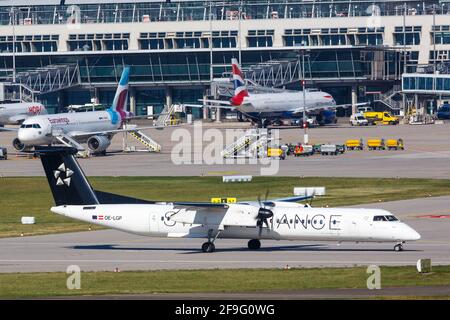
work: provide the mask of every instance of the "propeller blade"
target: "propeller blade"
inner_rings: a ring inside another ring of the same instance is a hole
[[[257,199],[258,201],[259,206],[261,209],[262,205],[261,200],[261,195],[259,194]]]
[[[309,205],[312,207],[312,204],[315,197],[315,190],[314,190],[311,198],[310,201]]]

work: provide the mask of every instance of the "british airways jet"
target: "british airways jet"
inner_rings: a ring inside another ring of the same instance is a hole
[[[275,120],[297,118],[301,118],[304,110],[309,115],[315,115],[318,122],[322,125],[336,122],[336,113],[335,111],[337,107],[348,107],[351,105],[337,105],[334,99],[330,94],[320,91],[305,91],[305,106],[303,103],[303,91],[288,91],[269,93],[249,93],[245,82],[245,78],[237,59],[232,59],[232,78],[234,89],[234,95],[229,101],[219,100],[199,100],[205,103],[210,103],[223,105],[221,108],[236,110],[253,120],[263,127]],[[209,107],[218,107],[212,105]]]
[[[90,151],[94,153],[104,153],[111,143],[112,137],[119,132],[140,130],[144,128],[135,128],[131,130],[121,129],[123,122],[134,116],[126,111],[126,107],[128,94],[130,67],[125,67],[122,74],[112,105],[108,110],[101,111],[74,113],[63,113],[52,115],[45,115],[32,117],[25,120],[18,130],[18,138],[14,139],[13,145],[17,150],[22,151],[38,145],[48,145],[61,143],[79,146],[78,150],[82,150],[80,143],[86,143]]]

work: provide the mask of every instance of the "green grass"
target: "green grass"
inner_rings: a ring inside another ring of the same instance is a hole
[[[161,271],[139,272],[95,272],[81,273],[81,290],[70,290],[66,289],[67,273],[36,273],[14,274],[0,274],[0,297],[5,298],[90,295],[129,294],[217,292],[252,292],[298,290],[316,288],[367,288],[366,283],[368,276],[364,267],[355,268],[325,268],[280,270],[280,269],[201,270],[189,271]],[[418,274],[414,267],[381,267],[381,287],[388,287],[450,285],[450,266],[433,267],[433,272],[429,274]]]
[[[100,190],[146,199],[165,201],[210,201],[210,197],[237,197],[238,201],[256,199],[258,195],[264,197],[266,190],[270,190],[269,198],[291,196],[295,186],[326,186],[328,196],[313,201],[315,206],[340,206],[393,200],[408,199],[431,196],[450,195],[450,180],[416,179],[327,178],[269,177],[255,177],[251,183],[240,184],[232,183],[222,183],[221,177],[95,177],[89,179],[94,187]],[[0,178],[0,237],[18,236],[22,233],[26,235],[33,235],[88,230],[88,225],[53,214],[48,210],[53,204],[51,193],[45,178]],[[37,223],[33,225],[21,225],[20,220],[21,216],[35,216]]]

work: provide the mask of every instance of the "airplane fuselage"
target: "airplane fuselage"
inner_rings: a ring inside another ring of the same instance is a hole
[[[45,107],[41,103],[18,103],[0,104],[0,125],[15,125],[21,123],[28,118],[33,116],[47,114]]]
[[[102,226],[140,235],[154,237],[195,238],[204,238],[210,228],[221,230],[220,224],[226,222],[219,234],[217,238],[251,239],[259,239],[258,230],[254,220],[255,207],[248,205],[231,205],[221,213],[215,212],[198,212],[190,208],[182,208],[169,204],[146,204],[142,205],[104,205],[82,206],[61,206],[51,208],[53,212],[75,219]],[[397,220],[391,221],[376,221],[377,217],[393,216],[388,211],[372,209],[313,208],[297,205],[278,206],[271,209],[274,215],[269,221],[269,226],[263,228],[260,239],[289,240],[309,240],[367,242],[398,242],[419,240],[420,235],[404,223]],[[195,221],[187,222],[177,222],[170,219],[181,211],[182,215],[195,216]]]
[[[117,130],[121,125],[120,115],[116,112],[112,111],[97,111],[93,112],[67,113],[33,117],[25,120],[18,132],[18,137],[21,142],[27,146],[41,145],[50,144],[55,142],[55,134],[62,133],[72,137],[79,142],[85,142],[88,136],[82,136],[83,133]],[[84,137],[79,138],[75,136]]]
[[[265,119],[278,118],[282,119],[293,118],[302,118],[303,108],[308,115],[317,115],[326,112],[330,112],[333,114],[325,116],[328,117],[336,116],[333,108],[337,105],[332,96],[325,92],[319,91],[305,91],[305,99],[304,99],[302,90],[298,92],[264,93],[252,94],[244,99],[241,105],[235,107],[236,109],[252,118],[259,119]]]

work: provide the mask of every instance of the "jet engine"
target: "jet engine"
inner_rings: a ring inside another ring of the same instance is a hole
[[[109,138],[105,136],[91,136],[87,141],[87,145],[90,151],[96,153],[100,153],[105,152],[108,147],[110,146],[111,142]]]
[[[31,150],[31,147],[28,147],[17,138],[15,138],[12,143],[13,146],[17,151],[22,152]]]

